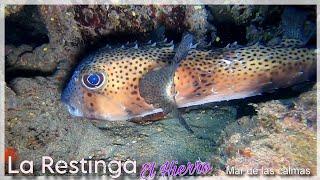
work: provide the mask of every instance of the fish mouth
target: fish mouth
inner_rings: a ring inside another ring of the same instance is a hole
[[[65,104],[70,114],[77,117],[82,117],[83,115],[83,113],[77,108],[71,105],[69,105]]]

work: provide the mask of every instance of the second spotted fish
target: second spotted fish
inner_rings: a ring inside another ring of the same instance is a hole
[[[70,113],[76,116],[113,121],[118,120],[126,120],[145,117],[149,115],[163,112],[166,114],[179,108],[226,100],[244,98],[261,94],[275,89],[287,87],[306,81],[315,76],[316,70],[316,55],[314,49],[305,47],[306,42],[310,39],[310,34],[304,34],[298,26],[302,27],[303,18],[292,21],[289,16],[291,9],[283,14],[283,25],[284,33],[282,42],[275,46],[271,47],[258,44],[246,47],[232,47],[220,49],[194,49],[190,38],[183,39],[177,49],[170,44],[162,43],[111,49],[104,48],[86,57],[75,70],[62,95],[62,100],[67,106]]]

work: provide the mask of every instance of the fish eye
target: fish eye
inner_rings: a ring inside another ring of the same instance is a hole
[[[105,77],[103,73],[96,72],[98,73],[92,73],[83,75],[82,79],[82,83],[86,88],[91,89],[96,89],[102,86],[105,80]]]

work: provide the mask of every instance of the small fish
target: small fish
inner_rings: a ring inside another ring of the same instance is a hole
[[[114,121],[141,118],[157,113],[168,113],[175,108],[180,108],[208,103],[249,97],[280,88],[288,87],[308,80],[316,75],[316,55],[314,49],[302,47],[307,42],[305,38],[310,38],[294,32],[291,28],[293,22],[286,22],[283,26],[285,30],[283,43],[274,47],[269,47],[258,44],[247,47],[231,47],[220,49],[198,49],[174,48],[171,43],[161,43],[145,45],[111,49],[103,48],[85,58],[75,70],[70,80],[62,93],[62,100],[67,106],[71,115],[90,118]],[[174,66],[172,74],[165,70]],[[287,21],[285,14],[283,19]],[[178,57],[179,61],[174,61]],[[296,23],[293,27],[297,28]]]

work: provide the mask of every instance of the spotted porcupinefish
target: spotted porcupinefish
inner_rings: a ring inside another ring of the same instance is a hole
[[[103,48],[85,58],[75,70],[73,75],[62,94],[62,100],[67,106],[71,115],[104,120],[126,120],[144,117],[161,112],[168,113],[173,109],[220,101],[244,98],[256,95],[276,89],[290,86],[310,79],[316,73],[316,55],[314,49],[301,47],[306,43],[307,36],[297,33],[290,29],[285,31],[282,44],[272,47],[257,44],[246,47],[233,47],[218,49],[192,49],[189,38],[185,38],[177,48],[173,48],[172,43],[162,43],[128,47],[111,48]],[[284,25],[287,30],[292,25],[285,22]]]

